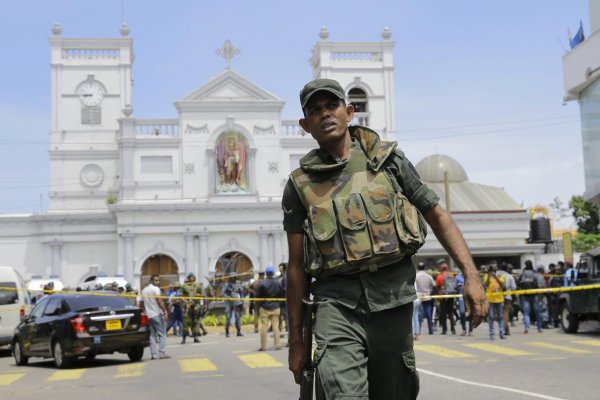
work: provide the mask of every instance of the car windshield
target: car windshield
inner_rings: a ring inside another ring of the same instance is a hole
[[[92,311],[105,308],[110,308],[114,309],[123,308],[133,308],[130,302],[124,297],[100,295],[96,296],[90,295],[78,295],[66,298],[67,303],[72,311],[79,312]]]
[[[14,304],[14,303],[18,302],[18,297],[16,283],[14,282],[0,282],[0,305]]]

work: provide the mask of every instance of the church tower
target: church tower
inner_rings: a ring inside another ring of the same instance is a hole
[[[74,210],[106,210],[107,200],[118,186],[119,172],[119,154],[117,141],[120,118],[131,114],[132,80],[131,73],[133,58],[132,39],[128,37],[129,29],[126,24],[121,25],[121,38],[65,38],[61,36],[62,28],[56,23],[52,30],[53,35],[49,40],[51,47],[51,62],[52,106],[50,150],[51,176],[49,211]]]
[[[346,92],[347,100],[355,106],[355,119],[352,123],[368,126],[376,131],[381,135],[382,139],[395,140],[396,123],[395,116],[395,93],[393,52],[395,44],[391,39],[391,32],[386,27],[381,35],[383,41],[375,42],[335,42],[329,40],[329,31],[324,26],[319,33],[320,39],[313,47],[310,63],[312,67],[313,78],[326,78],[338,80]]]

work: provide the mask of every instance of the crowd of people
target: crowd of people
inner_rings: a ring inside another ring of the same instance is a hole
[[[511,334],[511,328],[515,328],[520,315],[523,326],[523,334],[528,334],[533,323],[537,332],[542,333],[544,329],[557,328],[560,322],[558,293],[512,295],[504,293],[522,289],[552,288],[567,286],[573,286],[578,279],[584,279],[588,273],[585,263],[578,263],[575,267],[570,263],[561,261],[544,266],[540,264],[535,267],[530,260],[525,261],[522,272],[515,273],[513,265],[503,262],[499,264],[496,260],[490,260],[487,264],[479,266],[481,279],[489,305],[489,309],[487,317],[490,340],[504,339]],[[445,259],[438,259],[437,270],[426,270],[424,262],[418,263],[415,287],[419,298],[414,302],[413,325],[413,338],[418,341],[422,331],[423,319],[427,321],[426,328],[429,334],[439,333],[443,335],[448,334],[448,324],[451,334],[457,334],[455,325],[460,324],[461,336],[473,336],[473,330],[462,296],[453,296],[438,298],[430,297],[434,295],[461,295],[464,287],[464,278],[462,274],[456,275],[449,271],[449,265]]]
[[[285,296],[287,263],[280,263],[279,274],[275,278],[275,270],[271,265],[258,274],[258,279],[252,280],[246,285],[242,284],[237,273],[228,273],[225,281],[217,294],[212,285],[205,286],[197,281],[193,273],[188,274],[183,284],[176,283],[166,288],[160,287],[160,278],[157,274],[152,276],[149,283],[143,290],[140,305],[152,314],[156,320],[151,332],[156,349],[152,351],[153,357],[164,358],[160,347],[163,339],[172,328],[174,335],[181,336],[181,344],[185,344],[189,336],[196,343],[200,343],[200,337],[208,333],[202,321],[209,311],[209,305],[217,295],[224,304],[225,324],[224,329],[226,337],[230,337],[231,326],[235,327],[236,336],[242,336],[242,317],[245,313],[244,305],[250,303],[249,312],[254,318],[255,333],[260,332],[260,351],[267,351],[267,332],[272,330],[274,339],[274,350],[282,349],[280,340],[283,327],[287,330],[287,314],[284,300]],[[157,312],[163,306],[167,313]]]

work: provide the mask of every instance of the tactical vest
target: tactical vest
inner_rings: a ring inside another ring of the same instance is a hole
[[[360,140],[360,146],[354,146],[347,161],[334,164],[323,163],[315,149],[300,160],[301,167],[292,172],[290,177],[307,211],[304,229],[304,260],[306,272],[313,276],[322,277],[340,273],[349,274],[378,268],[396,263],[403,258],[413,254],[423,245],[426,234],[426,227],[421,215],[400,190],[396,191],[382,165],[395,149],[397,142],[382,142],[374,131],[362,127],[351,127],[351,134]]]

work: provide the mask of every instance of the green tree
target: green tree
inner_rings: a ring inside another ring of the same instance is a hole
[[[577,252],[585,252],[596,247],[600,246],[600,234],[593,234],[579,233],[573,239],[573,249]]]
[[[572,214],[576,221],[578,229],[578,233],[583,234],[596,234],[600,233],[598,226],[600,221],[599,216],[599,211],[598,206],[587,202],[583,198],[580,194],[579,196],[572,196],[569,202],[569,206],[572,210]]]

